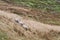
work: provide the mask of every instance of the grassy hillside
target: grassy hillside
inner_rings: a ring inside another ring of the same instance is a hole
[[[60,3],[56,0],[9,0],[9,2],[11,2],[17,5],[20,5],[32,8],[35,8],[45,10],[50,10],[58,12],[60,12]]]
[[[38,15],[34,15],[34,14],[30,16],[28,14],[28,17],[32,18],[41,22],[48,23],[49,24],[60,25],[60,15],[59,17],[60,13],[54,13],[56,12],[60,12],[60,3],[56,0],[12,0],[14,1],[10,0],[15,4],[18,5],[22,5],[27,7],[39,9],[44,12],[42,13],[37,13],[37,10],[36,13]]]
[[[60,25],[60,5],[59,5],[60,3],[54,0],[3,0],[4,2],[12,4],[17,5],[17,6],[15,6],[14,7],[12,6],[11,7],[5,4],[3,6],[0,6],[0,9],[2,9],[2,10],[7,10],[7,11],[10,11],[21,16],[28,19],[33,19],[33,20],[39,21],[39,22],[46,23],[46,24],[51,24],[51,25],[53,24],[53,25]],[[23,6],[23,8],[20,8],[21,6]],[[2,5],[1,3],[0,5]],[[26,8],[28,8],[28,9],[26,9]],[[27,12],[26,10],[28,10]],[[25,8],[25,7],[27,7]],[[18,6],[19,6],[19,7]],[[25,9],[26,9],[26,10]],[[29,11],[30,10],[30,11]]]
[[[19,18],[21,17],[15,14],[10,13],[2,11],[0,11],[0,40],[60,40],[60,27],[58,26],[54,27],[54,26],[47,25],[34,21],[30,20],[26,20],[22,18]],[[21,21],[22,20],[23,23],[27,25],[28,25],[28,29],[26,31],[24,27],[23,29],[23,26],[18,24],[15,20],[15,18],[21,19],[19,20]]]
[[[60,14],[59,11],[60,11],[60,7],[59,6],[58,7],[59,3],[57,3],[53,0],[44,0],[46,1],[42,0],[1,0],[3,1],[0,0],[0,40],[60,40]],[[17,22],[16,21],[15,19],[18,18],[19,20],[19,22],[23,22],[23,25],[21,25]],[[26,29],[22,26],[25,25],[29,28],[26,30],[24,30]],[[53,25],[51,24],[55,25],[59,25],[59,26],[51,26]],[[24,7],[28,7],[28,9],[24,8]],[[15,5],[9,5],[11,4],[15,4]],[[42,24],[44,23],[48,23],[46,24]],[[50,24],[52,25],[46,25],[49,24]],[[15,6],[16,4],[18,6]],[[42,22],[43,22],[43,23],[39,23]],[[9,2],[10,4],[8,4]],[[19,5],[20,7],[18,7]],[[22,5],[23,7],[21,7]],[[2,10],[4,11],[1,11]],[[13,13],[10,13],[11,12]],[[37,22],[38,21],[40,22]]]

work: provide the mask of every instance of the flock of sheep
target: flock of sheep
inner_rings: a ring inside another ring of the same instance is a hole
[[[15,19],[15,23],[16,21],[20,26],[21,24],[21,28],[22,26],[26,31],[28,28],[28,26],[23,23],[23,22],[18,19]]]

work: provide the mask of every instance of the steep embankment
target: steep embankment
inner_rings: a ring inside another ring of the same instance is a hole
[[[59,37],[60,39],[60,27],[58,26],[54,26],[43,24],[42,23],[30,20],[24,19],[21,17],[15,14],[2,11],[0,11],[0,30],[6,33],[8,37],[9,40],[60,40]],[[26,25],[28,26],[28,29],[26,30],[20,25],[16,22],[15,21],[16,17],[17,18],[21,21]]]

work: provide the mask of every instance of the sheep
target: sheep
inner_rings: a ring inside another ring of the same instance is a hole
[[[17,19],[15,19],[15,22],[19,23],[19,20]]]
[[[23,28],[27,30],[28,28],[28,26],[24,24],[23,25],[22,24]]]
[[[28,26],[23,23],[24,22],[17,20],[19,19],[15,19],[15,23],[16,22],[22,26],[23,28],[27,30],[28,28]]]

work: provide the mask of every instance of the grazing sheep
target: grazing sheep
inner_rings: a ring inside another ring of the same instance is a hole
[[[19,20],[17,19],[15,19],[15,22],[19,23]]]
[[[24,24],[23,25],[22,24],[23,28],[27,30],[28,28],[28,26]]]
[[[27,30],[28,28],[29,27],[22,22],[17,19],[15,19],[15,23],[16,22],[22,26],[23,28]]]
[[[23,22],[19,21],[19,24],[21,25],[25,24]]]

